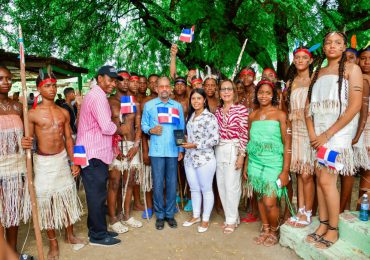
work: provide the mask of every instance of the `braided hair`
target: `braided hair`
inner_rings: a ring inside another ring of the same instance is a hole
[[[339,118],[342,112],[342,105],[341,96],[342,86],[345,70],[345,68],[346,56],[344,51],[339,62],[338,75],[338,92],[340,108],[339,114]],[[314,76],[310,84],[308,92],[308,97],[309,103],[311,102],[313,85],[316,83],[318,76],[320,70],[323,62],[325,59],[325,53],[324,56],[320,57]],[[340,32],[328,32],[325,36],[323,42],[323,46],[325,43],[325,41],[327,37],[333,33],[339,34],[343,39],[346,44],[347,42],[347,37],[344,33]]]

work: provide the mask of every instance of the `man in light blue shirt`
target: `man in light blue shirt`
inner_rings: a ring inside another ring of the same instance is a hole
[[[177,164],[183,157],[184,148],[176,146],[174,132],[174,130],[184,130],[185,126],[183,110],[181,104],[169,98],[171,91],[170,80],[166,77],[162,77],[158,79],[157,89],[158,97],[146,103],[144,107],[141,124],[142,131],[150,136],[150,143],[149,154],[151,161],[153,184],[154,210],[157,218],[156,223],[156,228],[161,231],[164,227],[164,221],[167,221],[171,228],[177,228],[177,223],[174,217],[176,202],[177,170]],[[159,123],[158,116],[158,108],[173,108],[178,111],[179,117],[175,119],[176,123]],[[166,185],[166,205],[164,208],[164,198],[163,194],[164,178]]]

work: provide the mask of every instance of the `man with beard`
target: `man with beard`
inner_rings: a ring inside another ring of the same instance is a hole
[[[171,86],[170,81],[166,76],[159,78],[157,87],[158,97],[146,103],[144,108],[141,125],[144,133],[151,135],[150,140],[149,157],[150,155],[152,169],[154,196],[154,208],[157,219],[155,225],[158,230],[164,229],[164,221],[167,221],[171,228],[177,228],[177,223],[174,218],[176,202],[177,164],[183,157],[184,149],[176,146],[174,132],[174,130],[180,130],[184,131],[185,123],[182,107],[180,103],[170,99]],[[164,178],[166,185],[166,205],[164,208],[164,198],[163,194],[164,182]]]

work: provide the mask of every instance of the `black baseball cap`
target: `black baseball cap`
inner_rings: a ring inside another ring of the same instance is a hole
[[[102,66],[98,71],[98,75],[106,75],[112,78],[118,79],[120,81],[124,80],[122,76],[118,75],[117,71],[113,66],[105,65],[107,66]]]

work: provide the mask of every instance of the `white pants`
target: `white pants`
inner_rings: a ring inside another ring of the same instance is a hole
[[[216,176],[218,189],[220,197],[223,207],[226,219],[225,223],[230,225],[235,224],[239,221],[239,214],[238,209],[241,193],[241,169],[235,171],[235,165],[237,157],[238,149],[238,143],[233,140],[223,140],[216,148],[216,159],[217,163]]]
[[[214,157],[204,165],[195,169],[192,165],[186,165],[185,168],[187,180],[189,184],[191,193],[193,212],[193,218],[199,218],[201,214],[202,194],[203,196],[203,211],[202,220],[208,223],[214,203],[214,196],[213,192],[212,185],[213,180],[216,169],[216,160]]]

